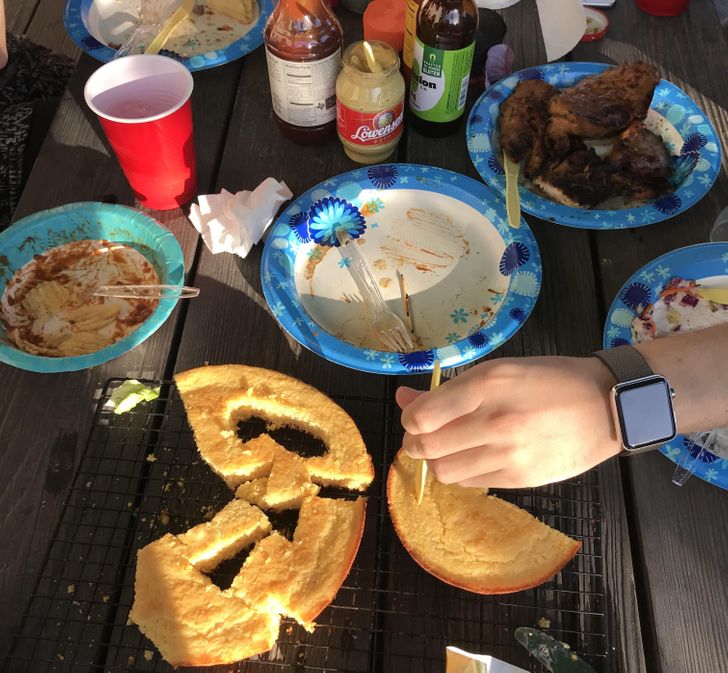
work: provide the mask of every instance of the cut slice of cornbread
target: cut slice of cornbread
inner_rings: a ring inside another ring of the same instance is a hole
[[[415,560],[426,570],[449,584],[477,593],[488,594],[510,593],[539,585],[557,573],[578,551],[580,543],[541,522],[524,510],[494,496],[486,495],[481,489],[441,484],[428,472],[423,501],[418,507],[415,494],[415,477],[420,464],[400,450],[388,473],[387,498],[391,517],[400,540]]]

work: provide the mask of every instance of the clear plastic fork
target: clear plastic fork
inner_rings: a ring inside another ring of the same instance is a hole
[[[676,485],[683,486],[693,473],[696,465],[701,458],[704,452],[709,452],[714,442],[717,430],[713,429],[707,433],[703,432],[693,433],[690,437],[690,441],[686,447],[685,452],[676,466],[672,478],[672,482]],[[690,454],[697,443],[701,448],[695,455]]]
[[[415,349],[413,340],[403,321],[389,307],[384,300],[372,272],[353,239],[348,239],[346,233],[342,231],[337,233],[337,238],[340,244],[338,248],[340,254],[362,297],[363,301],[371,307],[373,314],[373,325],[377,336],[384,346],[394,352],[409,352]]]
[[[141,0],[138,20],[136,25],[129,34],[124,42],[116,52],[113,58],[118,58],[126,55],[140,53],[143,46],[152,43],[156,37],[160,34],[179,3],[175,0]]]

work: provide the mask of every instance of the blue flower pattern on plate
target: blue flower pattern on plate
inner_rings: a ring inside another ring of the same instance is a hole
[[[499,269],[502,275],[507,276],[511,274],[518,268],[528,261],[530,254],[526,245],[520,242],[513,242],[507,246],[501,258],[499,265]]]
[[[347,201],[336,197],[327,197],[312,204],[308,216],[308,228],[311,239],[320,245],[333,246],[339,247],[340,243],[337,236],[342,231],[346,233],[347,237],[355,239],[360,237],[366,229],[366,223],[358,208]]]
[[[498,175],[504,175],[505,173],[503,168],[498,160],[494,155],[490,155],[487,160],[487,165],[490,170],[494,173]]]
[[[676,214],[680,211],[682,204],[680,197],[674,193],[663,197],[654,202],[653,207],[665,215],[672,215]]]
[[[717,242],[692,245],[669,252],[654,260],[635,272],[618,292],[608,312],[603,335],[603,348],[632,343],[631,322],[637,315],[637,307],[641,297],[648,299],[655,298],[672,277],[695,279],[707,277],[728,275],[728,268],[724,260],[728,258],[728,242]],[[715,470],[714,466],[722,459],[713,453],[705,452],[694,468],[695,475],[724,489],[728,489],[728,469]],[[678,435],[675,439],[660,448],[661,453],[678,464],[687,454],[690,442],[684,435]],[[690,453],[695,456],[700,449],[694,446]]]
[[[651,302],[651,291],[648,286],[641,282],[635,282],[622,289],[619,294],[620,299],[630,308],[637,310],[640,307],[644,307]]]
[[[367,173],[369,179],[374,186],[380,189],[386,189],[392,187],[396,181],[398,172],[396,166],[392,165],[382,165],[380,166],[370,167]]]
[[[434,363],[434,352],[431,350],[425,350],[409,353],[401,353],[397,355],[400,363],[407,371],[415,373],[430,370]]]
[[[521,71],[516,75],[522,80],[545,80],[545,74],[543,68],[534,67],[532,68],[527,68]]]
[[[538,246],[525,221],[519,230],[509,230],[504,202],[481,183],[456,173],[433,167],[410,164],[391,164],[360,169],[332,178],[312,188],[290,203],[272,226],[263,253],[261,272],[263,290],[268,304],[276,309],[276,318],[284,329],[307,348],[334,362],[360,370],[383,374],[405,374],[431,370],[435,358],[446,368],[457,366],[484,356],[498,347],[516,332],[531,313],[539,293],[542,273]],[[318,240],[330,240],[331,232],[343,223],[356,235],[372,225],[361,211],[375,199],[380,199],[386,210],[388,191],[400,189],[436,193],[455,199],[484,214],[501,236],[507,236],[503,247],[517,243],[508,254],[508,265],[522,263],[512,275],[500,305],[508,306],[482,315],[472,313],[473,307],[453,306],[443,308],[457,320],[443,337],[444,345],[414,353],[398,354],[354,346],[330,334],[311,319],[299,297],[294,275],[304,262],[321,259],[327,248],[312,245]],[[481,327],[470,323],[479,319],[486,323]],[[348,199],[342,197],[342,187],[346,187]],[[373,188],[372,180],[379,181],[382,186]],[[335,196],[321,197],[324,186],[327,193]]]
[[[719,175],[721,163],[721,148],[715,132],[701,109],[678,87],[664,80],[657,87],[651,106],[669,121],[684,139],[680,156],[675,157],[675,174],[671,180],[676,189],[673,194],[640,206],[615,210],[594,210],[566,207],[520,186],[522,210],[536,217],[574,227],[592,229],[607,229],[645,226],[667,219],[686,210],[703,198]],[[597,63],[554,63],[520,71],[491,87],[480,97],[471,110],[467,127],[467,139],[484,134],[491,139],[490,147],[481,142],[468,144],[468,150],[474,166],[486,184],[501,194],[505,195],[505,179],[499,156],[499,144],[494,142],[498,135],[498,118],[501,102],[512,93],[519,81],[527,79],[543,79],[561,88],[575,84],[585,76],[600,73],[610,66]]]
[[[694,151],[698,151],[707,145],[707,138],[702,133],[694,132],[689,135],[684,141],[683,147],[681,153],[685,153]]]
[[[98,41],[95,37],[89,35],[82,39],[82,43],[84,50],[88,53],[101,49],[104,45]]]
[[[700,157],[699,151],[691,151],[685,152],[683,147],[683,152],[678,156],[673,158],[673,175],[669,178],[674,187],[679,187],[688,177],[692,173],[696,166]]]
[[[511,317],[515,320],[520,323],[524,322],[526,317],[525,312],[519,307],[511,309],[509,313]]]
[[[482,332],[483,331],[478,330],[469,336],[467,340],[473,347],[478,348],[483,348],[487,345],[489,340],[487,335]]]
[[[298,240],[305,243],[311,240],[309,234],[307,213],[301,211],[291,216],[289,220],[289,225]]]

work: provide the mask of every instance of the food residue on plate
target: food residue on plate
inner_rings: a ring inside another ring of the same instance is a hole
[[[189,57],[203,54],[225,48],[244,37],[259,18],[259,8],[256,0],[207,0],[203,2],[196,2],[192,11],[173,31],[164,46],[164,50],[173,52],[183,57]],[[111,40],[107,35],[106,43],[113,49],[117,49],[126,41],[136,24],[129,23],[126,31],[118,31]],[[127,2],[129,14],[138,15],[139,8],[133,9],[131,2]],[[143,52],[147,45],[140,42],[139,53]],[[99,13],[103,16],[108,13],[100,8]],[[118,4],[112,10],[119,13]]]
[[[69,357],[95,352],[114,343],[135,331],[152,313],[159,303],[157,299],[93,297],[93,290],[104,285],[159,284],[159,276],[152,265],[143,254],[129,246],[101,240],[84,239],[58,246],[38,255],[15,272],[0,299],[0,319],[10,341],[20,349],[30,354],[51,357]]]

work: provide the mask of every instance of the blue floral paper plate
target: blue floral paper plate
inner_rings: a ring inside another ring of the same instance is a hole
[[[383,374],[404,374],[430,371],[436,358],[447,368],[476,360],[498,347],[519,329],[534,307],[540,289],[542,272],[537,243],[524,220],[517,230],[508,226],[504,201],[481,183],[456,173],[427,166],[404,164],[389,164],[354,170],[317,185],[292,202],[273,225],[263,252],[261,273],[265,298],[280,325],[304,346],[331,361],[354,369]],[[363,302],[346,268],[348,261],[339,253],[336,233],[344,229],[367,261],[390,308],[404,318],[397,272],[401,272],[410,300],[418,349],[413,353],[384,352],[371,327],[371,312]]]
[[[107,62],[114,58],[117,50],[108,45],[123,42],[117,34],[123,35],[124,27],[128,28],[137,22],[140,0],[68,0],[64,15],[64,23],[69,36],[81,50],[100,61]],[[265,23],[273,8],[275,0],[258,0],[259,8],[259,18],[245,35],[226,44],[194,55],[184,55],[170,49],[161,49],[160,54],[174,58],[182,63],[191,71],[203,70],[230,62],[245,56],[263,43],[263,34]]]
[[[603,348],[610,348],[632,342],[631,323],[637,315],[638,307],[654,302],[663,288],[674,277],[685,279],[712,279],[723,276],[728,278],[728,242],[718,242],[693,245],[670,252],[654,260],[632,275],[619,291],[609,310],[603,337]],[[709,452],[703,452],[694,470],[694,474],[715,485],[728,490],[728,459]],[[695,457],[703,448],[697,443],[693,444],[685,435],[678,435],[675,439],[661,447],[660,451],[677,464],[688,453]]]
[[[686,93],[672,83],[662,80],[656,87],[646,125],[661,135],[675,157],[676,172],[673,181],[677,186],[673,193],[638,206],[613,209],[583,209],[558,204],[524,185],[520,186],[521,207],[525,212],[542,219],[574,227],[592,229],[611,229],[639,227],[667,219],[685,211],[699,201],[711,188],[719,173],[721,162],[721,147],[715,132],[705,114]],[[472,161],[485,183],[505,195],[505,179],[498,139],[498,120],[501,104],[515,88],[520,80],[541,79],[559,88],[572,86],[588,75],[597,74],[607,69],[609,65],[596,63],[554,63],[520,71],[491,87],[480,97],[471,110],[467,127],[467,144]]]
[[[93,202],[80,202],[42,211],[23,218],[0,234],[0,297],[4,293],[6,285],[18,269],[31,260],[34,255],[73,241],[85,239],[104,240],[126,244],[138,250],[153,264],[162,284],[182,286],[184,281],[184,260],[182,251],[175,236],[143,212],[125,206]],[[164,323],[176,304],[176,298],[163,298],[149,318],[132,333],[109,346],[85,355],[57,358],[32,355],[22,351],[5,341],[5,333],[0,323],[0,362],[31,371],[48,373],[79,370],[94,366],[120,356],[137,346],[150,336]]]

